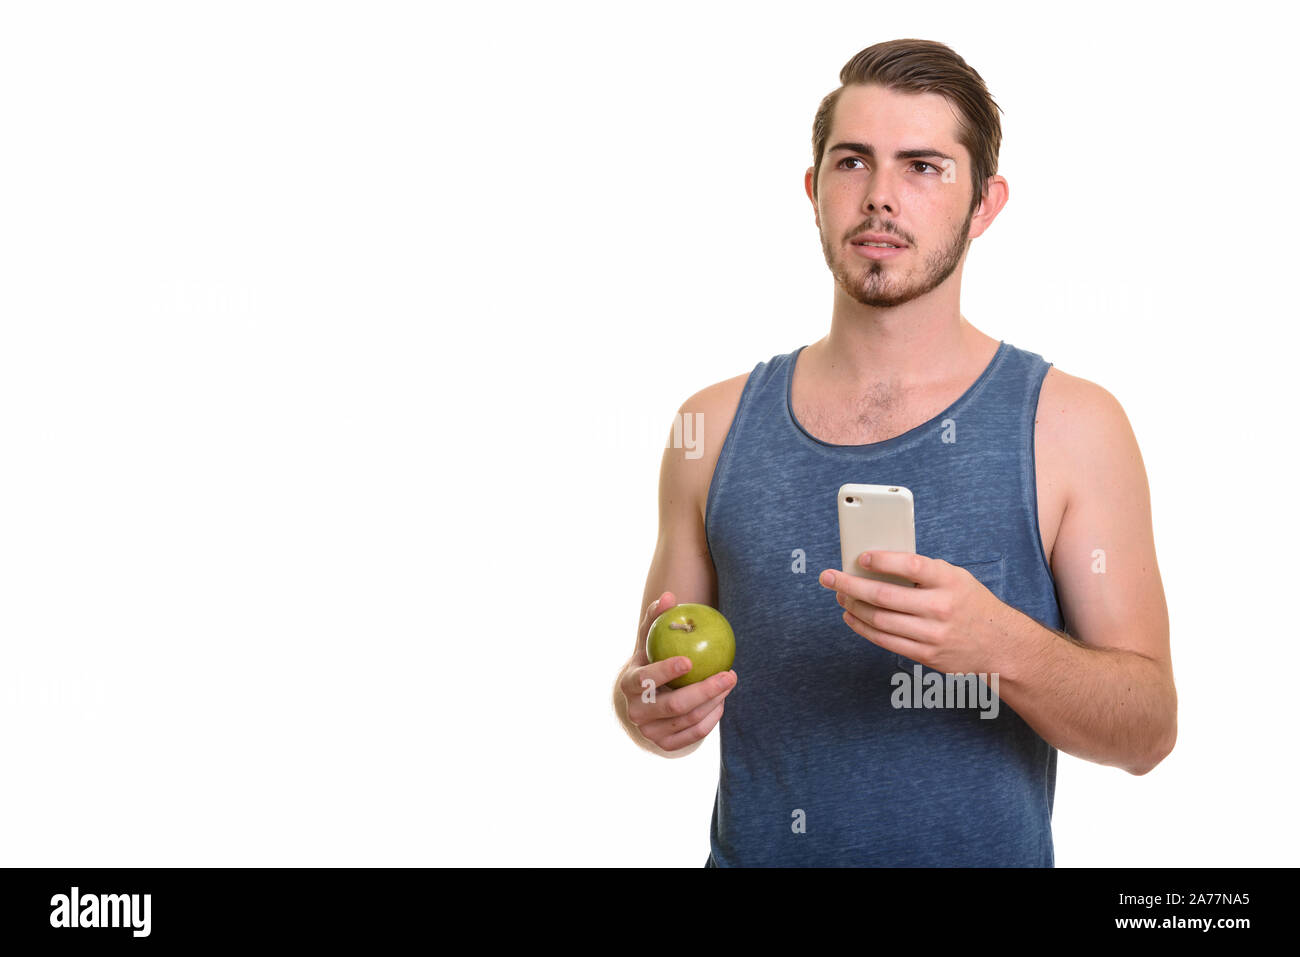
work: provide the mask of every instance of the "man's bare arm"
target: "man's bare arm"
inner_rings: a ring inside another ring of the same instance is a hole
[[[1068,633],[1055,632],[1012,608],[1004,620],[1007,655],[999,674],[999,696],[1053,746],[1079,757],[1144,775],[1172,751],[1177,736],[1177,698],[1171,662],[1168,612],[1155,554],[1149,487],[1138,444],[1122,407],[1108,392],[1088,381],[1066,376],[1062,388],[1039,411],[1056,444],[1068,456],[1070,491],[1051,559]]]
[[[679,423],[689,416],[689,425],[671,428],[661,463],[659,494],[659,537],[646,581],[641,608],[646,609],[638,629],[633,653],[621,670],[613,687],[613,708],[627,734],[642,748],[663,757],[681,757],[693,752],[722,717],[724,699],[737,682],[734,670],[680,689],[644,685],[648,679],[661,684],[675,676],[666,672],[667,662],[651,666],[645,653],[645,637],[655,615],[680,602],[699,602],[717,607],[717,584],[703,523],[703,501],[747,375],[709,386],[686,401],[676,414]],[[690,435],[694,444],[687,448],[674,437]],[[666,601],[653,611],[649,606],[658,598]]]

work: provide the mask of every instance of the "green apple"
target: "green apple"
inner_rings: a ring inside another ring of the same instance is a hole
[[[733,664],[735,652],[735,640],[733,631],[727,619],[716,609],[700,603],[685,603],[674,606],[658,616],[650,627],[647,637],[646,652],[650,661],[655,662],[678,656],[687,656],[692,662],[691,670],[668,683],[671,688],[680,688],[692,684],[729,669]]]

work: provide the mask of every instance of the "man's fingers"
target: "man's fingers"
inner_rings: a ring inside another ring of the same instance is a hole
[[[676,678],[689,672],[691,665],[690,659],[684,656],[676,656],[632,669],[628,674],[623,689],[631,702],[635,693],[637,701],[646,687],[645,682],[647,678],[653,681],[655,688],[660,688]]]
[[[688,745],[700,740],[706,736],[723,716],[724,704],[719,704],[703,721],[660,742],[658,746],[664,751],[672,751]]]
[[[670,592],[664,592],[660,597],[648,605],[640,627],[640,640],[643,645],[651,625],[659,615],[676,605],[675,596]]]
[[[678,689],[664,689],[656,693],[654,702],[644,702],[638,697],[634,710],[629,698],[628,718],[642,728],[655,722],[685,717],[701,705],[734,686],[736,680],[734,672],[729,671]],[[679,721],[677,730],[687,726]]]
[[[672,710],[679,710],[686,705],[676,703],[680,701],[687,703],[695,699],[684,699],[679,697],[680,693],[699,686],[704,686],[704,690],[708,697],[697,703],[687,711],[657,720],[651,720],[640,726],[643,733],[648,737],[654,738],[670,736],[698,724],[709,716],[735,687],[734,680],[729,684],[718,680],[723,676],[715,676],[705,681],[673,693],[672,703],[676,706]]]

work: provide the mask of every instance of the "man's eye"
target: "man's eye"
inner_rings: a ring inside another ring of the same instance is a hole
[[[937,173],[942,172],[939,168],[927,162],[918,160],[913,162],[912,167],[926,167]],[[849,162],[862,163],[859,157],[845,157],[837,163],[837,168],[845,168],[844,164]]]

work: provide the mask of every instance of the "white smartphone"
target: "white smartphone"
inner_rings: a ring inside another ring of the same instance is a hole
[[[856,484],[844,484],[838,491],[838,517],[842,570],[848,574],[913,587],[915,582],[894,575],[870,571],[861,567],[857,561],[863,552],[877,550],[915,553],[915,529],[913,496],[909,489],[899,486]]]

